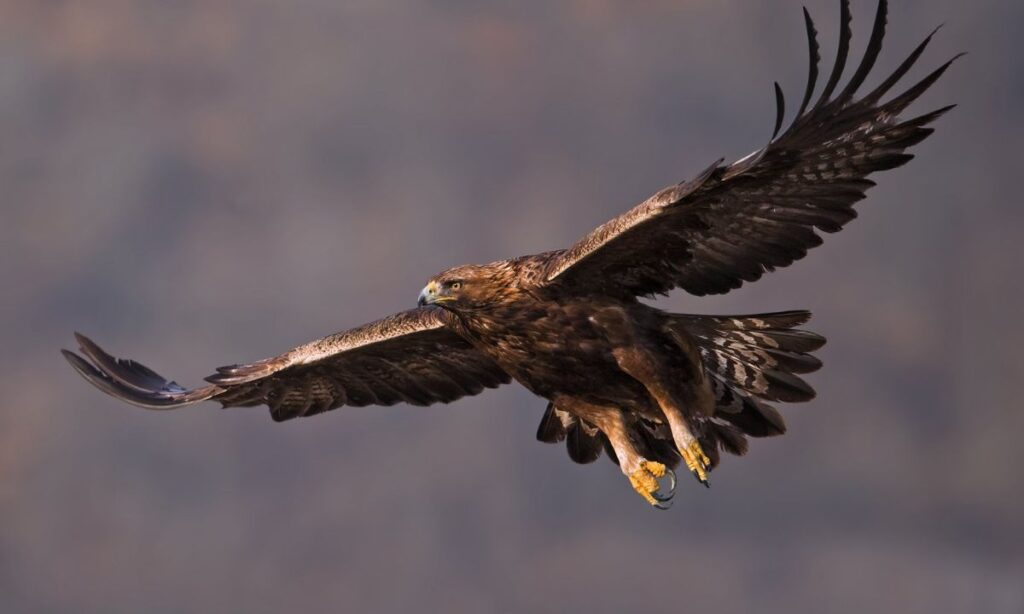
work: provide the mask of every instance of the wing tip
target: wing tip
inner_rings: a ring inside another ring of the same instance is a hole
[[[82,333],[75,331],[74,334],[75,339],[79,346],[80,350],[88,355],[90,351],[97,351],[100,353],[105,353],[97,344],[88,337]]]
[[[95,370],[90,363],[73,351],[62,348],[60,351],[63,356],[72,367],[77,372],[88,380],[90,379],[91,371]]]
[[[74,335],[85,358],[70,350],[61,349],[61,354],[78,374],[95,387],[105,393],[130,404],[148,409],[167,410],[194,404],[212,397],[220,391],[215,385],[193,390],[187,390],[132,361],[122,361],[111,356],[85,335],[75,331]],[[152,383],[154,387],[142,387],[142,383],[135,377],[138,373],[133,373],[131,365],[143,369],[146,375],[151,375],[159,380]]]
[[[778,81],[774,81],[774,89],[776,104],[776,120],[774,129],[772,135],[771,140],[774,140],[778,135],[782,126],[785,114],[785,98],[783,90]]]

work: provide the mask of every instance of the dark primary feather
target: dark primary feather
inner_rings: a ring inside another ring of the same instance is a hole
[[[500,367],[447,327],[450,315],[440,308],[428,307],[403,312],[354,329],[306,344],[276,357],[249,364],[223,367],[207,379],[211,385],[188,391],[135,361],[113,358],[85,336],[77,335],[83,357],[64,349],[63,354],[81,375],[105,392],[133,404],[149,408],[172,409],[212,398],[226,407],[269,405],[272,417],[277,421],[324,412],[341,406],[388,405],[403,402],[418,405],[452,401],[509,382],[511,378]]]
[[[85,336],[75,333],[82,352],[89,360],[67,350],[61,350],[64,356],[78,373],[95,386],[106,393],[135,405],[151,409],[172,409],[192,404],[212,398],[220,389],[215,386],[207,386],[193,390],[187,390],[172,381],[168,381],[146,367],[132,360],[116,359],[105,352]]]
[[[783,122],[785,114],[785,99],[783,91],[777,81],[774,84],[774,88],[776,99],[776,105],[777,109],[775,126],[771,138],[774,139],[778,134]]]
[[[820,52],[819,45],[817,41],[817,32],[809,13],[804,6],[803,12],[808,40],[809,54],[809,69],[805,92],[800,107],[795,116],[794,120],[802,116],[808,105],[811,97],[816,86],[818,74],[818,64],[820,61]]]
[[[888,7],[884,0],[878,4],[870,39],[861,63],[842,92],[836,99],[844,104],[854,95],[868,75],[876,62],[881,50],[886,28]],[[848,5],[848,1],[843,3]]]
[[[933,35],[929,35],[886,81],[858,100],[854,95],[872,70],[880,53],[886,25],[887,2],[880,1],[865,54],[846,87],[832,97],[841,80],[851,40],[849,3],[842,1],[839,49],[834,67],[816,104],[806,109],[817,79],[818,46],[813,21],[804,13],[811,61],[803,102],[791,125],[766,147],[728,166],[716,163],[693,180],[664,189],[631,210],[601,226],[569,248],[551,255],[547,268],[546,283],[569,291],[627,297],[665,293],[677,286],[695,295],[722,294],[761,277],[765,272],[791,264],[823,241],[818,232],[836,232],[857,215],[853,207],[874,184],[869,175],[902,165],[913,157],[905,151],[931,134],[928,124],[953,107],[946,107],[907,121],[897,116],[941,76],[953,59],[889,102],[878,102],[918,59]],[[784,109],[781,92],[777,92],[777,121]]]
[[[851,27],[852,17],[848,0],[840,0],[840,35],[837,54],[829,79],[818,100],[816,107],[820,108],[829,101],[831,95],[841,79],[849,53],[852,31]],[[879,6],[884,6],[886,2],[882,0]]]

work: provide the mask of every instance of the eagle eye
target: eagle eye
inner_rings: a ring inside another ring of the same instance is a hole
[[[462,286],[462,282],[460,281],[454,281],[449,284],[450,289],[455,290],[460,290]]]

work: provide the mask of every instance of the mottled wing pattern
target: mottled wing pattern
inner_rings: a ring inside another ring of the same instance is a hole
[[[499,366],[449,328],[451,314],[436,307],[426,307],[396,314],[369,324],[306,344],[276,357],[249,364],[223,367],[207,379],[210,385],[190,391],[134,361],[114,358],[86,337],[77,335],[83,357],[65,349],[65,356],[82,376],[105,392],[130,403],[149,408],[170,409],[213,399],[226,407],[268,405],[274,420],[280,421],[319,413],[344,406],[389,405],[401,402],[419,405],[450,401],[510,382],[510,377]]]
[[[902,93],[885,102],[880,101],[914,64],[932,38],[930,34],[884,82],[858,99],[854,96],[873,67],[880,51],[886,24],[887,2],[880,2],[865,56],[846,86],[834,97],[846,63],[851,35],[849,2],[842,0],[840,48],[834,68],[817,102],[807,110],[817,82],[818,48],[814,24],[805,11],[811,66],[803,101],[791,126],[764,148],[729,166],[716,162],[692,180],[666,188],[624,214],[604,224],[565,251],[550,256],[546,282],[575,290],[622,296],[653,295],[679,287],[695,295],[723,294],[776,268],[789,265],[823,240],[816,230],[835,233],[856,216],[853,206],[873,184],[868,175],[899,166],[913,158],[905,150],[926,138],[933,130],[927,126],[952,106],[905,121],[898,116],[942,75],[954,58]],[[781,130],[785,100],[776,83],[777,113],[775,135]]]

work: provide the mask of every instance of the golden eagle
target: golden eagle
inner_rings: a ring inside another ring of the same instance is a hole
[[[782,90],[775,84],[777,111],[774,134],[765,147],[730,165],[717,160],[691,180],[669,186],[565,249],[486,264],[458,266],[432,277],[419,296],[417,308],[305,344],[273,358],[218,368],[203,387],[188,390],[134,361],[114,358],[86,337],[77,335],[82,356],[63,350],[69,363],[94,386],[124,401],[147,408],[173,409],[212,399],[225,407],[268,405],[274,421],[314,415],[343,406],[446,403],[515,380],[548,402],[536,436],[543,442],[566,441],[570,457],[579,464],[595,461],[604,450],[645,500],[660,508],[667,508],[676,489],[673,468],[681,461],[704,484],[723,451],[742,456],[749,438],[783,434],[783,417],[768,403],[808,401],[815,393],[798,375],[817,370],[822,364],[810,354],[824,344],[824,337],[797,328],[810,318],[806,310],[732,317],[667,313],[637,300],[679,288],[695,295],[722,294],[797,260],[823,241],[817,230],[834,234],[857,215],[852,205],[864,198],[873,172],[896,168],[913,158],[907,151],[934,131],[927,126],[953,106],[905,120],[899,115],[940,77],[955,57],[902,93],[881,101],[923,53],[933,31],[886,80],[865,95],[856,95],[879,56],[887,18],[887,1],[880,1],[865,54],[848,83],[837,93],[851,42],[849,1],[843,0],[837,59],[820,95],[810,106],[818,76],[819,52],[813,20],[803,11],[810,53],[809,79],[794,121],[780,133],[785,111]]]

